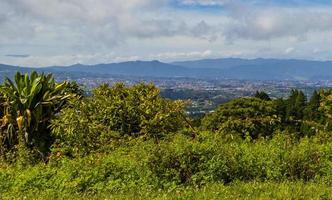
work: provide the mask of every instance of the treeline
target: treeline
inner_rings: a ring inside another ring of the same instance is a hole
[[[331,98],[331,90],[326,90],[314,91],[309,101],[302,91],[293,89],[288,98],[281,98],[273,100],[264,92],[256,92],[255,96],[251,98],[239,98],[227,103],[221,105],[211,114],[209,114],[202,119],[201,127],[206,130],[216,131],[225,134],[232,134],[239,135],[244,138],[247,136],[254,138],[265,137],[272,137],[274,133],[281,131],[290,133],[298,137],[309,136],[313,135],[318,132],[323,130],[328,131],[330,130],[329,122],[330,116],[329,114],[330,110],[328,99]]]
[[[332,139],[331,135],[332,101],[332,90],[315,91],[308,101],[302,91],[293,90],[288,98],[272,100],[265,92],[257,92],[254,97],[239,98],[221,105],[212,113],[207,114],[198,122],[186,115],[185,109],[191,101],[175,101],[160,97],[160,90],[151,84],[140,84],[129,86],[119,83],[113,86],[102,85],[94,89],[92,95],[86,96],[78,84],[66,82],[56,83],[51,75],[32,73],[31,75],[18,73],[13,81],[8,78],[0,87],[0,116],[1,120],[0,135],[0,190],[7,191],[6,195],[20,194],[24,191],[30,191],[32,195],[36,193],[59,195],[85,193],[93,194],[102,192],[154,191],[181,187],[198,188],[212,184],[226,184],[238,181],[271,181],[275,182],[294,181],[314,181],[319,184],[316,194],[331,195],[324,190],[332,185]]]
[[[42,160],[46,161],[53,155],[51,151],[61,151],[61,155],[67,155],[71,157],[78,155],[86,155],[91,152],[108,145],[111,142],[127,137],[143,137],[149,139],[161,140],[171,133],[186,132],[193,138],[202,131],[210,131],[218,134],[222,137],[233,137],[257,139],[262,138],[272,138],[274,134],[282,132],[290,134],[298,138],[306,136],[311,136],[322,131],[330,131],[331,105],[332,92],[328,90],[315,91],[308,101],[302,90],[292,90],[288,98],[272,100],[266,93],[258,91],[254,97],[236,99],[221,105],[212,113],[206,115],[198,123],[185,114],[185,107],[191,103],[187,101],[165,99],[160,96],[160,90],[151,84],[140,84],[129,86],[119,83],[111,87],[105,84],[94,89],[92,95],[84,96],[84,92],[79,85],[73,82],[56,83],[51,75],[38,74],[34,72],[30,75],[17,73],[14,81],[7,78],[0,88],[0,116],[1,120],[0,135],[0,154],[6,162],[16,162],[17,158],[25,159],[30,154],[29,160]]]

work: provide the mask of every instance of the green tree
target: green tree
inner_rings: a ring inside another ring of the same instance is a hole
[[[301,130],[301,131],[303,135],[312,135],[322,128],[323,118],[321,112],[319,111],[321,102],[321,97],[320,93],[315,90],[312,95],[309,101],[304,110],[303,115],[304,113],[303,120]]]
[[[284,100],[283,98],[279,98],[275,100],[274,99],[274,103],[276,107],[277,115],[280,117],[281,121],[282,124],[286,124],[286,116],[287,104],[287,100]]]
[[[68,82],[66,88],[65,86],[64,92],[70,94],[74,94],[78,97],[84,97],[85,95],[86,94],[84,89],[85,89],[83,85],[79,84],[75,81],[70,81],[72,82]]]
[[[321,112],[321,120],[320,118],[321,124],[325,125],[324,126],[325,131],[326,131],[330,132],[332,129],[332,90],[321,90],[320,93],[321,100],[320,103],[319,112]]]
[[[286,108],[286,115],[287,119],[291,122],[298,121],[302,120],[304,115],[304,112],[303,112],[306,106],[306,97],[302,91],[296,90],[292,90],[290,95],[286,102],[287,107]]]
[[[315,121],[319,121],[321,118],[321,114],[319,110],[320,105],[321,101],[321,97],[319,93],[315,90],[312,95],[305,109],[304,110],[304,119],[306,120]]]
[[[53,120],[51,126],[53,134],[58,138],[58,145],[66,153],[73,155],[83,155],[100,148],[112,142],[127,136],[140,136],[159,139],[166,135],[177,131],[183,128],[187,120],[184,110],[185,105],[183,101],[174,101],[165,99],[160,96],[160,91],[153,84],[138,84],[130,87],[120,83],[110,87],[107,85],[102,85],[94,90],[92,96],[86,97],[81,100],[76,99],[71,102],[70,106],[62,110],[59,116]]]
[[[254,96],[254,97],[258,98],[262,100],[270,101],[271,99],[268,94],[262,91],[256,91],[256,92]]]
[[[207,130],[216,131],[225,134],[236,134],[244,137],[248,134],[253,138],[257,138],[261,136],[271,136],[275,130],[279,127],[281,121],[277,114],[276,105],[271,101],[266,101],[256,98],[239,98],[241,99],[236,99],[228,103],[223,104],[212,113],[205,116],[202,122],[203,128]]]

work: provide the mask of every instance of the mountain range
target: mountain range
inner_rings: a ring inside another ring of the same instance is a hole
[[[332,61],[316,61],[292,59],[264,59],[260,58],[254,59],[226,58],[222,59],[210,59],[165,63],[158,61],[133,61],[117,63],[87,65],[77,64],[69,66],[54,66],[39,68],[26,68],[17,66],[3,65],[0,64],[0,79],[6,76],[10,76],[17,71],[28,72],[34,70],[44,72],[77,75],[81,73],[97,76],[117,75],[151,77],[178,77],[201,78],[213,79],[220,78],[254,80],[332,80]]]

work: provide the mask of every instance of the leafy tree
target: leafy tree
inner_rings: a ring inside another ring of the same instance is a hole
[[[300,91],[297,96],[295,101],[296,117],[299,119],[303,119],[304,115],[304,112],[303,112],[306,106],[306,101],[307,101],[306,97],[302,91]]]
[[[303,112],[303,119],[301,129],[301,131],[303,135],[312,135],[322,128],[323,118],[321,112],[319,111],[321,102],[321,94],[315,90],[312,95],[310,99]]]
[[[139,84],[129,87],[121,83],[110,87],[107,85],[102,85],[94,90],[92,96],[84,98],[81,100],[73,100],[67,108],[63,109],[58,117],[52,121],[51,129],[53,133],[58,139],[58,146],[68,153],[74,155],[80,155],[88,153],[125,136],[142,136],[150,138],[160,138],[169,133],[175,132],[183,128],[187,120],[184,111],[185,102],[168,100],[160,97],[160,91],[153,84]]]
[[[208,130],[217,131],[221,133],[227,134],[234,133],[244,137],[248,134],[253,138],[257,138],[261,136],[268,136],[272,135],[275,130],[279,127],[281,121],[277,114],[276,105],[271,101],[266,101],[256,98],[239,98],[241,99],[236,99],[228,103],[222,105],[217,108],[214,113],[208,114],[203,120],[202,125],[204,129]]]
[[[301,134],[301,130],[303,125],[304,110],[306,106],[306,97],[302,91],[298,90],[292,90],[290,95],[288,99],[284,100],[285,106],[285,118],[283,126],[283,129],[285,129],[293,133]]]
[[[306,120],[315,121],[319,121],[321,118],[322,117],[320,112],[319,109],[321,101],[321,97],[319,93],[315,90],[312,95],[305,109],[304,110],[304,119]]]
[[[287,99],[286,104],[287,105],[286,110],[286,116],[289,121],[298,121],[303,119],[304,112],[303,114],[306,104],[306,97],[302,91],[296,90],[292,90],[291,93],[290,97]]]
[[[0,86],[1,102],[1,118],[0,139],[1,154],[3,155],[7,152],[13,150],[18,146],[19,154],[22,159],[28,155],[27,152],[32,150],[37,152],[44,158],[45,158],[51,144],[52,140],[49,129],[50,120],[56,115],[65,104],[67,100],[71,97],[71,94],[67,94],[65,90],[68,85],[67,81],[57,85],[51,74],[49,75],[39,74],[33,71],[30,76],[26,74],[17,73],[14,81],[7,78],[2,86]]]
[[[324,125],[324,128],[325,130],[330,132],[332,129],[332,90],[321,90],[320,93],[321,100],[320,102],[320,106],[318,110],[322,113],[321,116],[321,121]]]
[[[68,82],[66,88],[63,90],[67,93],[74,94],[78,97],[82,97],[85,96],[85,91],[83,86],[79,84],[75,81],[70,81],[72,82]]]
[[[285,125],[286,121],[286,117],[287,103],[286,105],[287,100],[282,99],[284,98],[279,98],[275,100],[274,99],[274,103],[276,107],[276,111],[278,116],[280,117],[281,121],[281,123]]]
[[[254,97],[258,98],[262,100],[270,101],[271,99],[268,94],[262,91],[256,91],[256,92],[254,96]]]

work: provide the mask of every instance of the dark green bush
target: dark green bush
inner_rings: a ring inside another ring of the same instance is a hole
[[[170,133],[175,132],[183,128],[185,124],[184,103],[180,101],[175,101],[167,100],[159,96],[159,91],[155,86],[151,85],[140,84],[129,87],[122,84],[117,84],[112,87],[104,85],[94,90],[93,96],[81,99],[73,100],[69,106],[61,111],[57,118],[53,120],[51,126],[53,135],[58,139],[54,149],[61,149],[66,153],[72,155],[84,155],[90,152],[104,147],[108,145],[113,141],[129,136],[141,136],[149,138],[161,138]]]
[[[108,198],[107,194],[117,200],[122,194],[126,198],[178,198],[188,199],[197,198],[210,199],[215,197],[236,199],[245,198],[280,199],[284,197],[305,199],[306,198],[328,199],[332,194],[327,191],[332,185],[332,168],[331,107],[332,97],[329,92],[318,92],[307,105],[302,93],[293,91],[293,95],[287,100],[269,100],[265,94],[257,94],[258,98],[241,98],[222,105],[215,112],[205,116],[202,122],[202,131],[195,131],[184,114],[184,102],[167,100],[159,96],[159,90],[153,85],[140,84],[128,87],[121,83],[111,87],[103,85],[95,89],[92,96],[72,98],[69,103],[65,97],[66,107],[59,112],[53,113],[51,126],[53,143],[52,152],[45,163],[40,163],[33,166],[25,165],[14,166],[0,160],[0,198],[33,199],[39,194],[41,199],[100,198]],[[6,158],[15,160],[17,146],[13,145],[12,151],[6,151]],[[79,91],[79,86],[74,84],[66,90],[72,92]],[[309,134],[299,134],[300,128]],[[315,116],[308,117],[313,111]],[[4,101],[0,93],[0,102]]]
[[[157,142],[153,139],[135,138],[126,138],[109,153],[94,153],[81,158],[70,159],[66,158],[58,159],[50,159],[49,163],[23,168],[8,167],[4,166],[0,167],[0,190],[7,194],[52,193],[54,198],[61,198],[63,194],[72,195],[123,194],[133,191],[138,195],[143,195],[152,191],[156,192],[159,188],[165,191],[173,191],[179,188],[200,188],[214,184],[226,184],[230,187],[236,187],[242,181],[263,184],[260,182],[279,183],[290,181],[305,183],[310,181],[325,187],[332,186],[332,139],[321,141],[315,137],[309,138],[304,138],[299,141],[283,134],[277,134],[270,140],[263,139],[253,140],[232,140],[224,141],[219,135],[208,132],[200,132],[196,138],[180,134],[170,135],[166,138]],[[238,194],[246,193],[245,188]],[[271,188],[272,193],[275,188]]]
[[[154,175],[159,179],[162,184],[199,184],[203,183],[206,178],[204,174],[205,167],[205,163],[209,161],[213,153],[213,147],[211,146],[209,147],[195,139],[194,140],[190,137],[183,135],[178,134],[168,140],[160,142],[159,144],[155,146],[151,154],[150,158],[148,162],[149,169],[151,169]]]
[[[149,160],[149,167],[156,176],[163,182],[181,184],[190,184],[199,185],[208,182],[221,182],[228,183],[237,180],[248,181],[255,180],[259,180],[263,181],[270,180],[278,181],[283,180],[301,180],[306,181],[329,175],[328,170],[332,170],[331,165],[331,151],[326,147],[331,145],[331,143],[322,144],[315,139],[304,138],[298,141],[286,135],[278,134],[271,140],[261,139],[253,141],[248,140],[228,142],[223,141],[218,134],[207,133],[202,133],[194,140],[189,137],[179,135],[170,140],[160,142],[153,152]]]
[[[248,135],[254,138],[258,138],[262,136],[270,136],[279,128],[281,124],[281,120],[277,115],[276,105],[271,101],[267,101],[256,98],[239,98],[241,99],[236,99],[228,103],[223,104],[212,113],[205,116],[202,122],[203,129],[217,132],[222,133],[230,134],[239,135],[244,138]]]

